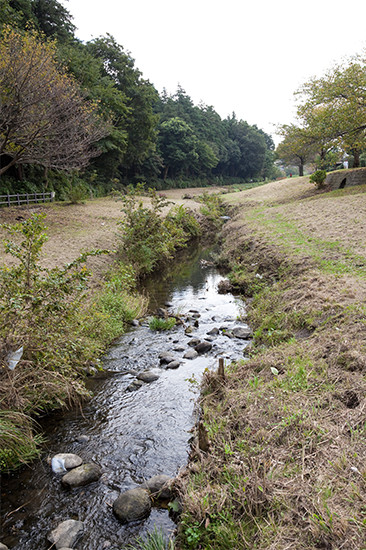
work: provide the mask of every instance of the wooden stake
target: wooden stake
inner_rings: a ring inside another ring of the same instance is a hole
[[[223,380],[225,380],[224,364],[224,360],[223,358],[219,358],[218,376]]]

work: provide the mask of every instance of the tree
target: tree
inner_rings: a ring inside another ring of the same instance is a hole
[[[221,172],[230,176],[246,179],[252,178],[261,175],[264,165],[266,153],[266,144],[264,136],[260,133],[256,127],[251,126],[246,122],[242,120],[237,120],[235,113],[234,113],[223,122],[227,132],[227,137],[225,141],[226,153],[226,159],[217,166]]]
[[[292,164],[298,166],[299,170],[299,175],[303,177],[304,165],[314,158],[315,151],[314,146],[311,142],[307,133],[304,129],[293,124],[289,125],[283,125],[276,131],[285,138],[278,146],[276,150],[276,156],[287,164]]]
[[[35,31],[24,33],[7,28],[0,42],[0,157],[2,164],[0,175],[16,164],[36,164],[51,168],[70,170],[83,168],[98,151],[92,146],[108,132],[106,124],[97,115],[97,106],[91,102],[86,102],[74,80],[58,67],[56,60],[56,47],[53,42],[41,40],[41,36]]]
[[[72,16],[65,7],[56,0],[32,0],[32,9],[37,22],[37,26],[40,31],[44,33],[47,37],[56,38],[60,41],[63,41],[73,39],[75,28],[74,24],[72,22]]]
[[[153,111],[153,105],[158,99],[157,91],[148,80],[143,79],[139,70],[135,68],[133,59],[129,53],[125,52],[122,46],[118,44],[111,35],[95,39],[87,44],[88,51],[96,58],[102,60],[103,70],[103,76],[107,76],[112,79],[117,89],[124,94],[129,112],[124,128],[127,133],[127,146],[121,159],[120,171],[125,175],[130,175],[141,166],[149,154],[154,153],[156,141],[156,131],[158,118]]]
[[[339,146],[353,154],[355,159],[355,166],[359,166],[359,154],[366,144],[366,61],[359,56],[351,59],[347,65],[336,65],[321,78],[314,78],[304,84],[297,93],[302,101],[298,108],[298,115],[304,126],[312,137],[314,143],[321,142],[321,148],[324,149]]]
[[[188,172],[195,166],[199,159],[199,155],[197,150],[198,144],[198,140],[190,127],[185,121],[176,117],[162,123],[160,127],[159,136],[159,146],[164,162],[164,179],[170,174],[172,178],[184,172],[188,175]]]
[[[110,180],[119,176],[119,167],[123,160],[126,153],[128,142],[128,120],[131,110],[127,104],[128,100],[124,92],[119,89],[111,76],[105,74],[102,58],[92,56],[87,46],[81,43],[62,44],[57,51],[60,59],[67,69],[76,79],[82,88],[85,97],[97,103],[99,115],[110,122],[109,134],[98,142],[98,147],[101,152],[100,156],[94,159],[92,168],[97,170],[99,174],[106,180]]]

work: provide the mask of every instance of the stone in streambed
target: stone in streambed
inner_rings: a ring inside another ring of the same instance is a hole
[[[171,489],[171,485],[174,479],[166,475],[162,474],[154,476],[142,484],[142,487],[147,489],[152,497],[157,500],[172,500],[173,496],[174,496]]]
[[[52,459],[51,463],[53,464],[59,462],[64,465],[65,469],[72,469],[77,467],[80,466],[83,462],[82,458],[75,454],[69,453],[57,453]]]
[[[190,359],[191,360],[195,359],[198,355],[198,352],[194,349],[189,349],[184,355],[183,357],[186,359]]]
[[[88,484],[98,480],[101,476],[101,470],[96,464],[88,463],[72,470],[65,475],[63,477],[61,481],[63,485],[70,488],[84,486]]]
[[[176,356],[175,358],[171,353],[167,352],[164,352],[159,355],[160,363],[160,365],[168,364],[173,361],[176,360]]]
[[[183,346],[178,346],[174,348],[174,351],[179,352],[183,352],[185,349],[185,347]]]
[[[201,341],[199,338],[191,338],[189,342],[188,341],[188,345],[191,347],[194,347],[198,345]]]
[[[174,360],[176,361],[173,361],[166,365],[166,369],[175,369],[179,368],[180,364],[181,364],[180,361]]]
[[[148,517],[151,511],[151,501],[148,492],[142,488],[134,488],[123,493],[113,502],[113,511],[116,516],[122,523],[126,523],[134,521],[138,521]]]
[[[199,354],[203,354],[211,350],[212,348],[212,344],[209,342],[201,342],[196,346],[194,347],[195,351]]]
[[[252,333],[251,329],[243,327],[234,327],[231,332],[234,337],[241,339],[247,339],[252,337]]]
[[[58,527],[51,531],[47,538],[48,538],[48,541],[55,545],[56,549],[60,550],[63,548],[72,548],[77,541],[84,532],[84,526],[83,522],[78,521],[74,520],[67,520],[58,525]]]
[[[84,443],[89,442],[90,438],[89,436],[82,434],[84,435],[81,435],[76,438],[76,442],[80,443]]]
[[[219,333],[219,329],[216,327],[212,328],[208,333],[207,331],[207,335],[212,336],[217,336]]]
[[[146,371],[144,371],[137,376],[137,379],[145,383],[150,383],[159,379],[159,376],[156,374],[148,370]]]
[[[126,389],[126,391],[131,392],[139,390],[144,384],[144,382],[140,380],[134,380]]]
[[[1,543],[0,544],[0,550],[9,550],[7,546]]]

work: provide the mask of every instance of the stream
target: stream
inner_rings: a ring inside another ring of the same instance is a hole
[[[47,550],[52,546],[46,539],[48,532],[66,519],[77,519],[84,522],[85,533],[74,548],[93,550],[118,550],[157,527],[169,535],[176,527],[166,509],[154,508],[146,520],[123,525],[114,517],[111,505],[121,492],[135,487],[156,474],[165,474],[174,477],[187,462],[190,434],[196,418],[195,401],[198,395],[197,385],[192,380],[199,380],[205,368],[217,368],[219,356],[227,361],[243,358],[243,353],[248,341],[225,336],[225,330],[244,325],[239,319],[244,307],[242,301],[230,294],[218,294],[217,285],[223,278],[209,261],[209,251],[196,248],[187,252],[169,268],[145,283],[152,313],[160,306],[175,314],[183,315],[185,326],[199,325],[187,336],[184,326],[177,326],[167,332],[152,332],[146,321],[130,330],[113,344],[102,359],[105,371],[88,379],[88,386],[94,395],[81,409],[56,413],[41,422],[46,438],[43,456],[31,465],[9,476],[3,476],[1,487],[1,513],[2,525],[0,540],[12,550]],[[53,473],[46,459],[58,453],[76,453],[86,462],[94,462],[100,466],[103,473],[100,480],[84,487],[68,490],[61,486],[60,477]],[[182,358],[192,337],[211,340],[213,350],[192,360]],[[137,373],[148,369],[160,375],[157,381],[143,385],[138,391],[127,391]],[[159,355],[163,352],[171,352],[181,363],[178,369],[167,369],[159,365]],[[212,328],[222,329],[217,336],[206,337]]]

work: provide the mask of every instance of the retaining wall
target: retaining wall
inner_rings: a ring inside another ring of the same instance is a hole
[[[366,184],[366,168],[362,168],[338,170],[333,172],[328,173],[325,182],[327,184],[333,189],[337,189],[346,187],[359,185]]]

